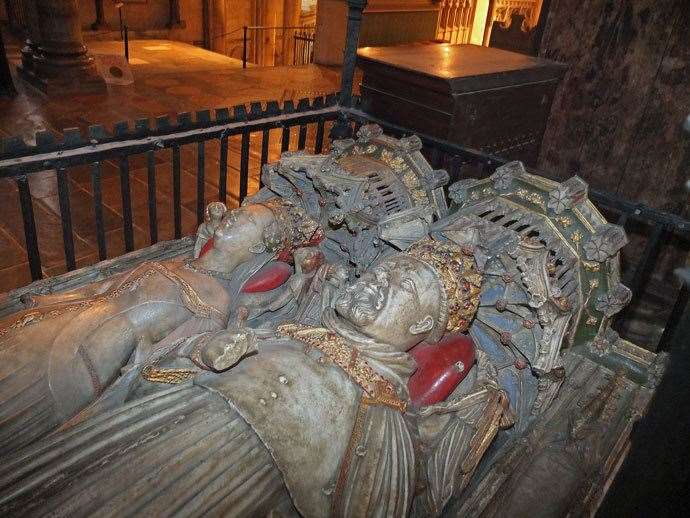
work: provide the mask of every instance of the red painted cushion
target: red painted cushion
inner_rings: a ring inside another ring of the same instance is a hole
[[[214,237],[210,237],[202,247],[199,254],[199,257],[204,256],[212,247],[213,249],[214,241]]]
[[[428,406],[445,400],[465,377],[475,362],[475,346],[471,337],[463,334],[445,335],[440,342],[434,344],[420,343],[409,351],[417,363],[418,367],[409,380],[408,387],[412,403],[416,406]]]
[[[266,264],[245,283],[242,289],[242,293],[258,293],[272,290],[284,284],[293,273],[293,267],[285,262],[273,261]]]

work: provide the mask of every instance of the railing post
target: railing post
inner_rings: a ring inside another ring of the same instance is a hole
[[[102,29],[107,29],[108,25],[105,21],[103,4],[103,0],[95,0],[95,8],[96,20],[91,25],[91,29],[95,31]]]
[[[248,28],[245,24],[245,26],[243,26],[243,53],[242,55],[243,69],[247,69],[247,40]]]
[[[128,27],[126,24],[124,27],[124,48],[126,61],[129,63],[129,38]]]
[[[184,27],[185,24],[182,22],[180,8],[179,0],[169,0],[169,18],[166,27],[171,28]]]
[[[339,103],[341,107],[346,108],[351,106],[352,102],[352,94],[359,36],[361,25],[363,11],[367,4],[367,0],[347,0],[348,8],[348,19],[343,64],[341,75],[341,86]],[[345,115],[341,114],[335,123],[330,134],[331,139],[346,138],[350,137],[352,133],[350,125]]]
[[[124,5],[122,2],[117,2],[116,6],[118,10],[119,22],[121,40],[122,39],[124,38],[124,25],[122,9],[123,9]]]

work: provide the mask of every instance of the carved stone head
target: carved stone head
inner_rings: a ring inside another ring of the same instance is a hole
[[[214,238],[213,248],[215,252],[220,254],[226,259],[236,265],[247,261],[260,249],[266,249],[263,244],[265,231],[275,222],[275,217],[272,211],[263,205],[256,204],[243,207],[226,212],[214,233]]]
[[[477,309],[481,276],[475,269],[473,257],[458,247],[427,240],[414,245],[409,252],[396,254],[385,259],[365,272],[358,280],[346,287],[336,296],[334,307],[337,314],[364,335],[404,351],[424,340],[437,341],[446,331],[459,332],[465,330]]]
[[[278,259],[285,260],[290,258],[295,248],[317,244],[323,237],[323,232],[318,224],[301,210],[285,200],[273,199],[263,203],[249,204],[225,213],[214,231],[212,251],[201,258],[205,268],[228,272],[238,265],[249,261],[256,255],[266,252],[275,253]]]
[[[205,221],[211,223],[216,224],[220,223],[223,217],[227,211],[226,205],[221,202],[217,201],[208,204],[205,214]]]

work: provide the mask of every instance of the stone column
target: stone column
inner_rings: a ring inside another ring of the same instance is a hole
[[[181,12],[180,7],[179,0],[169,0],[169,19],[166,25],[167,28],[183,28],[187,25],[185,23],[181,18]]]
[[[91,24],[91,29],[95,31],[100,30],[105,30],[109,29],[109,27],[105,20],[104,11],[103,0],[95,0],[95,6],[96,20]]]
[[[283,26],[288,27],[296,27],[300,25],[301,5],[301,0],[284,0],[283,11]],[[283,65],[289,66],[293,64],[294,56],[294,40],[297,30],[283,30],[281,55],[279,63]]]
[[[24,47],[21,50],[21,63],[19,66],[20,69],[32,70],[34,65],[34,56],[38,51],[38,46],[40,42],[40,33],[36,8],[35,0],[25,0],[24,3],[27,28],[27,36]]]
[[[37,51],[33,55],[33,69],[23,71],[25,78],[48,94],[88,90],[99,90],[105,88],[105,82],[97,73],[93,59],[87,55],[87,48],[83,41],[78,5],[78,0],[35,0],[40,40]]]

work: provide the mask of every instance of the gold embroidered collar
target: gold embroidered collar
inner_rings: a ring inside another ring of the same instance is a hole
[[[374,404],[380,404],[404,412],[407,407],[407,403],[398,397],[392,382],[377,372],[358,354],[358,350],[350,345],[347,341],[336,333],[325,328],[320,328],[292,323],[286,323],[278,326],[276,330],[278,335],[299,341],[310,347],[320,350],[330,360],[344,371],[365,393],[366,397]]]

